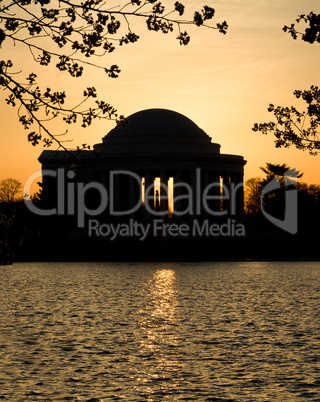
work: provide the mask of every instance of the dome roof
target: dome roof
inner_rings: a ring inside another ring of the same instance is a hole
[[[122,154],[127,153],[160,154],[176,153],[181,154],[200,153],[202,154],[219,153],[220,145],[211,143],[211,138],[191,120],[185,116],[174,111],[163,109],[147,109],[133,114],[127,117],[127,123],[123,126],[119,125],[112,129],[103,139],[102,144],[95,145],[94,149],[104,153]]]
[[[185,116],[177,112],[165,109],[145,109],[147,110],[140,111],[133,114],[128,117],[128,127],[155,127],[153,126],[161,127],[165,127],[169,126],[174,127],[183,127],[187,128],[199,129],[197,125],[191,120]]]

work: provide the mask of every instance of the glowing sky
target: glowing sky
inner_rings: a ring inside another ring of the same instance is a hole
[[[273,137],[251,131],[254,123],[269,121],[272,115],[266,111],[269,103],[286,106],[299,105],[291,93],[296,89],[307,89],[313,84],[317,85],[319,77],[319,44],[309,45],[300,40],[296,41],[282,31],[282,27],[295,21],[299,14],[319,11],[319,2],[314,0],[218,0],[214,2],[203,2],[216,8],[215,22],[228,21],[229,27],[227,35],[223,35],[214,30],[200,29],[196,27],[187,28],[192,37],[188,47],[182,47],[175,39],[177,32],[167,35],[147,31],[140,21],[132,24],[133,31],[141,36],[140,42],[122,47],[110,55],[96,61],[104,65],[118,64],[122,71],[118,79],[108,79],[103,72],[89,68],[83,78],[73,79],[62,73],[46,67],[36,67],[42,84],[56,90],[68,90],[75,104],[85,86],[96,86],[100,97],[118,109],[121,114],[128,115],[140,110],[150,108],[165,108],[174,110],[189,117],[212,137],[213,141],[221,144],[221,152],[243,155],[248,162],[245,168],[245,179],[263,174],[258,167],[269,163],[285,163],[304,172],[303,182],[320,184],[319,165],[320,155],[315,157],[293,148],[275,150]],[[29,175],[40,168],[37,158],[42,151],[42,146],[34,147],[26,141],[26,132],[17,120],[16,111],[4,101],[7,94],[1,91],[0,98],[1,135],[0,140],[0,180],[9,177],[14,177],[24,182]],[[70,129],[68,137],[73,139],[71,147],[84,143],[95,144],[113,127],[114,122],[96,122],[91,128],[83,129],[78,126]],[[26,74],[35,70],[28,66],[31,57],[26,50],[22,52],[18,45],[14,50],[3,44],[2,57],[20,61],[17,71],[23,68]],[[184,3],[190,12],[202,7],[198,2],[189,0]]]

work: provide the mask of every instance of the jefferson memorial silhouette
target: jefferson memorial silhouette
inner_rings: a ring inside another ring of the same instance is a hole
[[[65,152],[65,151],[44,150],[39,158],[43,170],[65,171],[65,187],[70,183],[99,183],[109,189],[112,181],[113,194],[108,193],[109,202],[120,218],[122,211],[131,211],[128,215],[149,220],[153,211],[159,210],[163,217],[174,218],[186,210],[190,216],[209,216],[211,210],[222,211],[230,207],[230,198],[225,194],[232,186],[237,187],[235,204],[233,207],[235,216],[241,216],[243,209],[243,169],[246,162],[241,155],[220,154],[220,145],[211,141],[211,137],[185,116],[174,111],[163,109],[146,109],[130,115],[124,125],[117,125],[91,150]],[[43,175],[43,195],[49,200],[55,197],[57,190],[57,177]],[[100,203],[93,187],[90,195],[86,193],[90,206]],[[207,199],[207,209],[199,199],[204,194]]]

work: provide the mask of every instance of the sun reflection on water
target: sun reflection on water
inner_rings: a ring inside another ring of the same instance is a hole
[[[159,321],[159,324],[173,325],[176,324],[176,294],[175,273],[173,270],[165,269],[155,271],[153,278],[153,282],[150,288],[152,299],[151,297],[153,310],[151,314],[155,322]]]
[[[137,367],[137,387],[148,400],[152,400],[153,389],[153,385],[157,382],[163,392],[170,393],[170,391],[175,392],[178,382],[178,374],[183,365],[181,359],[181,353],[179,349],[180,339],[178,331],[179,326],[178,305],[176,284],[175,271],[171,269],[157,269],[146,284],[145,293],[145,306],[140,312],[140,354],[141,358],[139,367]]]

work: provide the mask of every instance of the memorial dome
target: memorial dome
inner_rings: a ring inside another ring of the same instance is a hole
[[[211,137],[208,135],[191,120],[185,116],[177,112],[165,109],[147,109],[133,114],[126,118],[126,122],[123,126],[119,125],[112,129],[103,139],[103,143],[95,145],[95,149],[103,153],[113,153],[122,154],[127,152],[131,154],[136,153],[168,154],[169,153],[184,154],[197,153],[206,154],[219,153],[220,145],[211,142]]]

